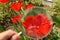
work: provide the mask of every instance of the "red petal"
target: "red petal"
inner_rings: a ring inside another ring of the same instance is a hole
[[[33,16],[28,16],[25,20],[26,23],[31,26],[34,24],[34,20],[33,22],[34,18]]]
[[[35,37],[35,38],[39,38],[43,36],[42,32],[41,34],[37,29],[28,29],[27,32],[28,36]]]
[[[44,24],[48,22],[48,17],[46,15],[42,14],[37,14],[36,17],[38,21],[39,25],[42,24]]]
[[[21,17],[19,16],[21,15],[16,15],[18,16],[15,16],[11,19],[13,23],[14,22],[15,24],[15,22],[19,22]]]
[[[26,9],[29,9],[34,7],[34,5],[32,4],[27,4],[26,7]]]
[[[48,34],[48,33],[51,29],[52,26],[51,26],[50,22],[49,22],[45,24],[40,26],[39,30],[41,30],[39,31],[45,35]]]
[[[19,23],[21,18],[19,14],[17,17],[16,15],[16,19]]]
[[[11,20],[13,23],[17,23],[17,21],[13,18],[11,18]]]
[[[27,28],[28,30],[29,25],[25,22],[23,22],[22,24],[26,30]]]
[[[10,6],[12,9],[17,11],[20,10],[23,4],[23,2],[16,2],[12,4],[10,4]]]
[[[6,3],[10,0],[0,0],[1,3]]]

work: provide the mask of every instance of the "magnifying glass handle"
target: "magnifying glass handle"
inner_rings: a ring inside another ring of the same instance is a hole
[[[22,33],[23,32],[19,32],[18,35],[21,35]]]

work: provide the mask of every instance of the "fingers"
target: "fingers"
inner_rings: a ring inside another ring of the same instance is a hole
[[[15,31],[9,30],[7,31],[6,31],[2,33],[0,33],[0,40],[6,40],[13,36],[13,35],[17,34]]]
[[[13,36],[12,37],[10,40],[19,40],[20,39],[19,35],[16,34]]]

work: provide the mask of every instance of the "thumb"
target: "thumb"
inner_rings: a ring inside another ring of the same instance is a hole
[[[20,39],[19,35],[15,34],[15,36],[14,34],[10,40],[19,40]]]

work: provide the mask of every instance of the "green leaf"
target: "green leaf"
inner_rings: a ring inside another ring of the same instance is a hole
[[[14,22],[13,25],[17,32],[21,32],[20,31],[16,24]]]
[[[0,32],[3,32],[4,30],[2,26],[0,24]]]
[[[25,36],[23,34],[20,39],[21,40],[29,40],[31,39]]]
[[[60,27],[60,21],[55,15],[53,16],[52,17],[52,18],[57,27]]]
[[[31,15],[35,16],[35,15],[40,13],[41,14],[46,14],[46,10],[44,8],[36,7],[31,9],[30,9],[25,12],[26,16],[24,14],[25,17],[29,15]]]
[[[20,40],[24,40],[24,36],[21,36]]]
[[[46,10],[44,8],[40,8],[36,7],[37,8],[33,8],[33,11],[36,13],[46,13]]]

